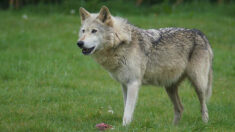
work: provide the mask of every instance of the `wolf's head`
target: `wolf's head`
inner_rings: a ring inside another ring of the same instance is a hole
[[[81,6],[80,11],[80,13],[81,25],[79,33],[79,38],[77,44],[82,50],[82,54],[87,55],[92,54],[98,51],[103,51],[101,50],[106,49],[115,46],[115,44],[120,43],[121,39],[123,35],[119,35],[121,31],[120,30],[120,26],[114,26],[114,24],[117,25],[121,25],[120,22],[115,22],[118,21],[117,18],[111,16],[111,14],[109,10],[106,6],[103,6],[98,14],[96,14],[90,13],[83,8]],[[126,33],[121,33],[124,34]]]
[[[108,8],[104,6],[103,6],[98,14],[91,14],[83,8],[81,6],[80,11],[80,13],[81,25],[79,33],[79,39],[77,43],[78,46],[82,49],[82,53],[86,55],[88,55],[94,53],[94,52],[102,49],[105,48],[106,45],[104,44],[110,43],[111,40],[112,42],[113,30],[112,32],[113,23],[111,15]]]

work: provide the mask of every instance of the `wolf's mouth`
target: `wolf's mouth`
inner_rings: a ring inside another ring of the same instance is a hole
[[[82,53],[85,55],[87,55],[91,53],[95,48],[96,47],[91,47],[93,48],[82,48]]]

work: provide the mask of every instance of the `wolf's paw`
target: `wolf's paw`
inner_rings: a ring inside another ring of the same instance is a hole
[[[181,118],[181,113],[178,113],[174,115],[174,117],[173,124],[176,125],[178,124]]]
[[[207,112],[203,112],[205,113],[202,113],[202,119],[204,123],[207,123],[209,119],[209,116]]]
[[[131,118],[125,117],[123,119],[123,126],[126,126],[130,124],[131,122]]]

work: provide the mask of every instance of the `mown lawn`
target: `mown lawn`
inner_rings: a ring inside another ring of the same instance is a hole
[[[77,35],[80,21],[78,15],[65,15],[57,13],[53,14],[38,14],[27,12],[27,19],[25,19],[24,12],[0,11],[0,131],[96,131],[95,124],[103,122],[113,125],[114,129],[112,131],[217,131],[235,131],[235,36],[235,18],[230,16],[213,13],[196,14],[188,12],[180,13],[169,15],[152,15],[140,16],[126,15],[130,22],[142,28],[156,28],[173,26],[178,27],[196,28],[202,30],[208,37],[213,49],[215,55],[213,68],[214,72],[213,94],[208,106],[210,119],[208,124],[203,124],[201,120],[199,102],[193,89],[188,82],[182,84],[180,90],[180,94],[185,110],[179,126],[172,126],[173,112],[173,107],[167,96],[163,88],[158,87],[146,86],[141,88],[133,122],[129,127],[122,127],[123,103],[121,86],[109,77],[108,73],[105,71],[89,57],[83,56],[80,49],[76,47]],[[115,112],[112,114],[108,112],[111,108]]]

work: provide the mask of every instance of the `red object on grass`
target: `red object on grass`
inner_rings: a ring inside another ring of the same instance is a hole
[[[112,126],[104,123],[99,123],[101,124],[98,124],[97,123],[96,128],[102,131],[108,129],[112,128]]]

